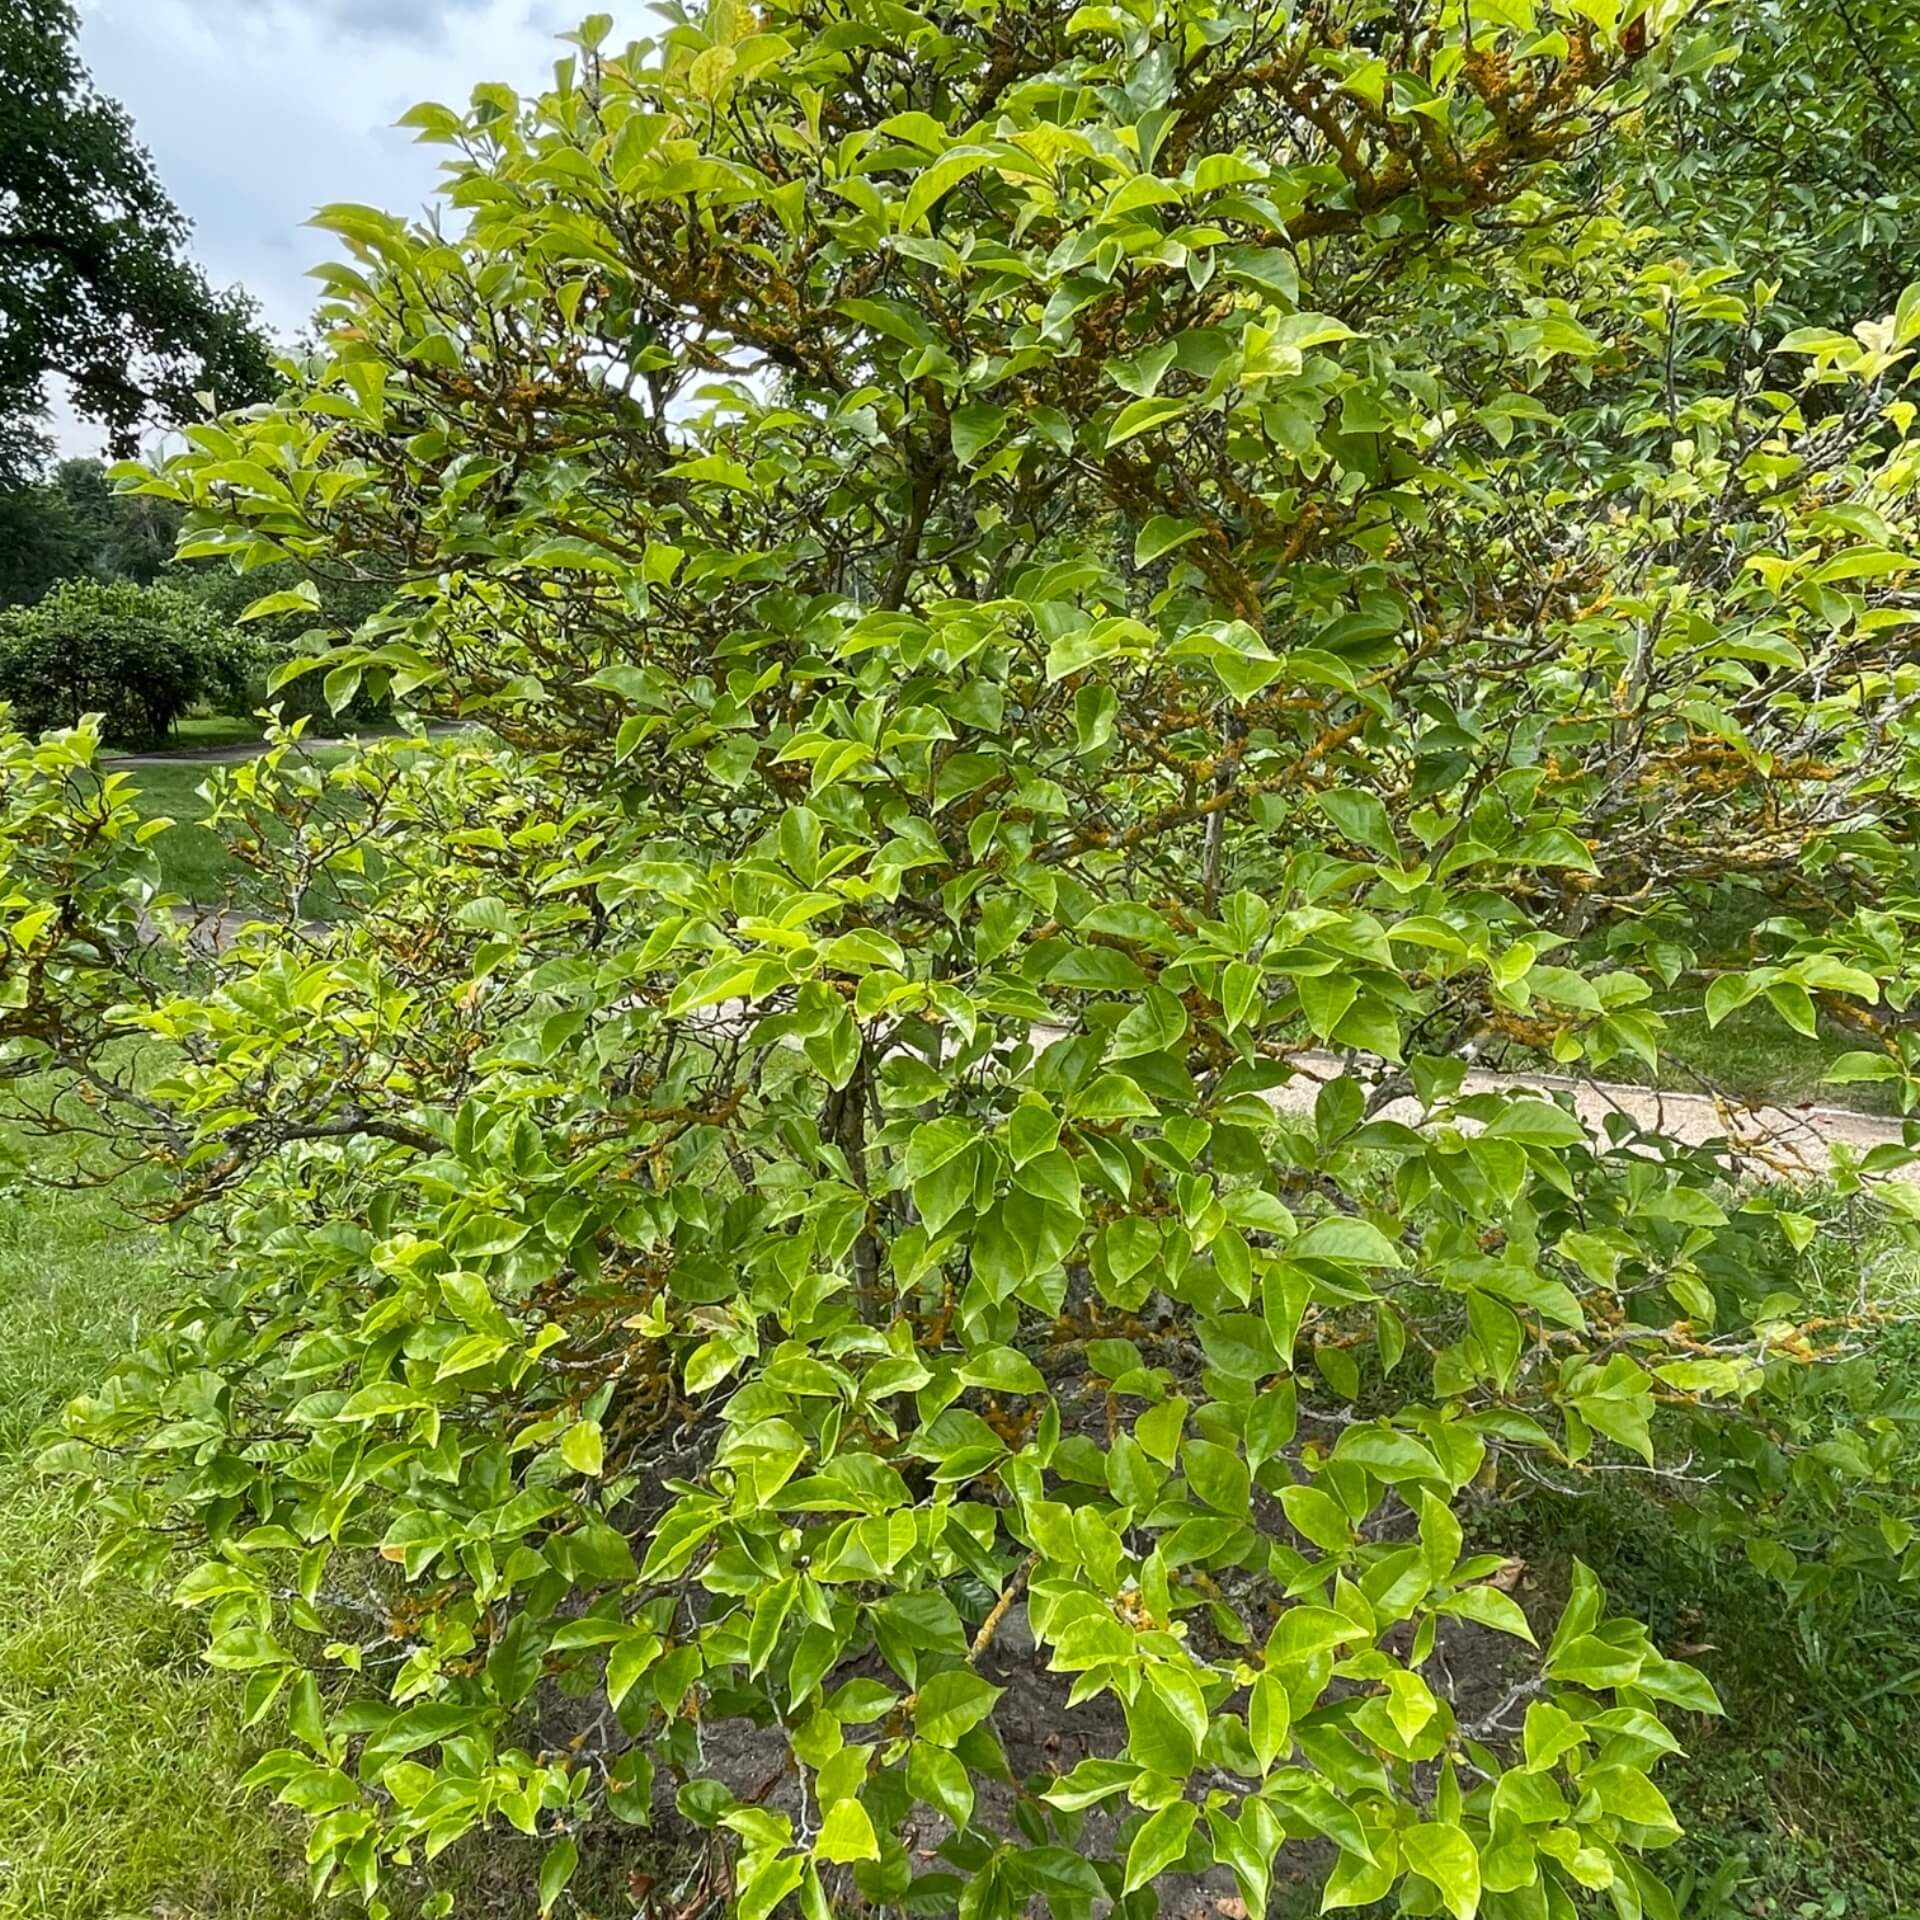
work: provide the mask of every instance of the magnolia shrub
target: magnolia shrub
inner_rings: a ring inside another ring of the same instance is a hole
[[[1569,1088],[1659,1066],[1673,996],[1853,1034],[1842,1071],[1908,1088],[1916,767],[1914,294],[1848,333],[1786,329],[1766,283],[1621,217],[1607,162],[1667,70],[1713,52],[1670,0],[1363,0],[1234,7],[717,3],[622,51],[596,18],[536,97],[493,85],[408,119],[447,154],[442,221],[333,206],[322,336],[271,406],[195,428],[181,457],[126,482],[186,507],[188,555],[395,583],[388,611],[313,654],[336,704],[370,691],[466,728],[316,767],[292,735],[209,783],[210,817],[281,899],[206,941],[180,932],[131,788],[84,731],[2,748],[0,1035],[21,1088],[105,1133],[192,1232],[205,1287],[69,1419],[54,1464],[103,1477],[121,1563],[157,1574],[185,1538],[212,1651],[290,1731],[255,1774],[311,1818],[314,1881],[368,1898],[481,1827],[529,1835],[546,1905],[624,1822],[681,1835],[674,1912],[1151,1913],[1165,1875],[1209,1873],[1262,1913],[1276,1868],[1323,1882],[1324,1904],[1518,1920],[1674,1914],[1657,1855],[1679,1832],[1655,1774],[1714,1692],[1579,1570],[1529,1611],[1485,1532],[1495,1502],[1626,1472],[1740,1542],[1792,1595],[1920,1573],[1862,1329],[1814,1308],[1785,1141],[1685,1142],[1623,1107],[1597,1123]],[[1821,1162],[1857,1222],[1911,1213],[1897,1148]],[[1746,914],[1751,965],[1707,960],[1705,912]]]

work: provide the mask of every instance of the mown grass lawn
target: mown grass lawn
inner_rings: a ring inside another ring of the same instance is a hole
[[[200,1624],[117,1579],[85,1580],[94,1534],[85,1511],[31,1470],[32,1433],[65,1399],[91,1388],[144,1321],[165,1310],[180,1288],[166,1250],[101,1198],[32,1191],[0,1166],[0,1912],[15,1920],[294,1920],[309,1914],[299,1833],[235,1786],[263,1737],[243,1730],[239,1688],[200,1662]]]
[[[1676,1729],[1687,1750],[1663,1764],[1658,1778],[1687,1834],[1659,1870],[1683,1889],[1682,1920],[1910,1920],[1920,1909],[1920,1597],[1883,1594],[1864,1607],[1798,1613],[1784,1605],[1779,1589],[1733,1554],[1696,1548],[1653,1504],[1613,1489],[1589,1497],[1540,1499],[1512,1514],[1501,1543],[1550,1583],[1578,1556],[1601,1576],[1611,1604],[1646,1621],[1657,1639],[1709,1673],[1727,1710],[1724,1720],[1690,1716]],[[1908,1360],[1920,1385],[1920,1349]]]
[[[259,742],[263,737],[262,723],[252,716],[216,715],[196,715],[179,720],[160,751],[187,752],[241,746]]]
[[[1785,1106],[1824,1105],[1889,1116],[1900,1112],[1896,1091],[1884,1082],[1829,1083],[1825,1073],[1842,1054],[1872,1046],[1872,1040],[1856,1029],[1842,1029],[1824,1013],[1816,1035],[1798,1033],[1762,998],[1735,1010],[1714,1027],[1706,1018],[1704,984],[1698,976],[1688,976],[1670,989],[1656,992],[1653,1002],[1668,1022],[1660,1072],[1652,1075],[1629,1054],[1610,1064],[1601,1077],[1637,1084],[1654,1083],[1680,1092],[1718,1092],[1739,1100]],[[1763,940],[1757,929],[1773,910],[1766,904],[1745,900],[1701,910],[1690,939],[1710,969],[1745,969],[1780,956],[1779,944]]]
[[[233,891],[243,903],[261,893],[260,877],[233,859],[219,834],[201,823],[210,809],[199,792],[216,770],[210,765],[170,763],[127,768],[143,816],[166,816],[175,823],[157,837],[153,847],[160,860],[167,888],[203,905],[219,904]],[[321,768],[336,766],[351,755],[353,748],[335,743],[308,748],[308,757]]]
[[[241,873],[216,833],[198,823],[208,809],[197,793],[211,771],[206,766],[170,765],[137,767],[127,770],[138,793],[143,815],[166,815],[176,823],[157,838],[156,849],[163,866],[167,886],[197,901],[215,902]]]
[[[1657,1002],[1668,1023],[1659,1072],[1651,1073],[1631,1055],[1620,1055],[1599,1072],[1599,1079],[1635,1085],[1654,1085],[1680,1093],[1720,1093],[1738,1101],[1786,1107],[1822,1106],[1895,1117],[1900,1111],[1896,1091],[1888,1083],[1862,1082],[1830,1083],[1824,1078],[1836,1059],[1867,1044],[1860,1035],[1837,1032],[1825,1021],[1818,1036],[1806,1036],[1789,1027],[1764,1000],[1736,1009],[1716,1027],[1709,1026],[1698,989],[1658,997]]]
[[[0,1920],[354,1920],[358,1905],[307,1897],[304,1824],[238,1785],[253,1760],[286,1737],[277,1719],[246,1728],[240,1678],[204,1664],[204,1621],[113,1572],[87,1577],[98,1532],[81,1500],[35,1471],[36,1440],[68,1399],[93,1390],[142,1332],[192,1293],[191,1251],[142,1224],[108,1196],[38,1188],[22,1175],[36,1146],[7,1123],[0,1094]],[[456,1891],[458,1920],[536,1920],[531,1848],[505,1831],[463,1842],[440,1860],[434,1883]],[[625,1871],[588,1860],[574,1888],[576,1920],[626,1920]],[[429,1882],[400,1875],[385,1892],[397,1920],[417,1920]]]

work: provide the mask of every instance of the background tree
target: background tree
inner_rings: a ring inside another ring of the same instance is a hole
[[[1848,325],[1860,312],[1889,309],[1912,274],[1912,232],[1920,211],[1920,15],[1900,0],[1744,0],[1725,20],[1686,28],[1689,43],[1651,94],[1644,139],[1615,149],[1612,160],[1649,222],[1667,231],[1688,233],[1694,254],[1781,285],[1788,312],[1808,323]]]
[[[35,607],[64,584],[166,586],[172,593],[148,598],[83,591],[66,594],[46,621],[11,623],[16,635],[35,634],[34,691],[17,677],[5,682],[22,721],[35,727],[69,724],[89,709],[112,713],[114,738],[131,741],[157,737],[151,714],[164,708],[157,732],[165,733],[188,706],[210,700],[236,715],[276,703],[289,718],[304,715],[324,730],[385,718],[388,705],[371,692],[360,692],[337,716],[327,703],[320,675],[306,675],[285,686],[268,686],[277,668],[307,652],[315,628],[349,632],[385,607],[398,583],[390,568],[329,568],[323,580],[289,560],[247,576],[173,563],[173,551],[183,515],[177,504],[115,488],[96,459],[60,461],[42,483],[0,492],[0,607]],[[243,613],[261,597],[311,581],[314,598],[295,595],[292,611],[264,617],[235,638]],[[152,652],[165,632],[187,649],[163,680],[150,682],[147,675],[177,653],[172,640]],[[118,630],[88,638],[82,623],[96,616]],[[127,618],[143,608],[135,626],[148,640],[129,646]],[[181,597],[197,603],[205,615],[189,617]],[[58,679],[69,666],[78,676],[64,689]],[[115,672],[128,676],[114,689]]]
[[[329,703],[323,673],[306,671],[288,682],[279,671],[326,648],[330,636],[352,633],[385,610],[403,583],[391,564],[372,560],[364,565],[327,564],[321,573],[286,559],[247,575],[189,564],[173,566],[168,581],[193,594],[227,626],[240,627],[249,610],[267,598],[282,596],[285,610],[243,622],[259,671],[248,710],[277,706],[288,721],[305,716],[319,732],[391,718],[391,707],[384,695],[363,685],[337,706]],[[177,514],[179,509],[164,501],[146,501],[148,507]],[[122,504],[136,497],[124,493],[114,496]]]
[[[32,605],[61,580],[85,575],[99,550],[62,492],[43,480],[34,484],[0,487],[0,607]]]
[[[162,501],[139,501],[114,486],[102,462],[87,458],[61,460],[52,470],[47,485],[69,511],[87,550],[85,571],[100,580],[121,581],[144,586],[155,584],[172,564],[179,527],[179,514]]]
[[[42,383],[50,373],[64,377],[81,417],[100,423],[119,452],[130,452],[139,427],[156,413],[173,420],[197,416],[203,391],[227,407],[260,397],[268,387],[268,358],[251,303],[235,291],[216,295],[184,253],[188,227],[161,187],[123,109],[95,91],[74,47],[79,23],[69,0],[16,0],[0,19],[0,460],[0,479],[30,475],[31,429],[42,413]]]
[[[181,516],[168,502],[136,499],[114,488],[99,460],[80,458],[60,461],[44,479],[34,485],[0,490],[0,607],[33,604],[60,580],[80,577],[145,585],[154,583],[170,565]]]

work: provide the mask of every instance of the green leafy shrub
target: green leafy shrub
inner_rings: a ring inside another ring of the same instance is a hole
[[[20,724],[33,731],[75,726],[86,714],[101,713],[110,738],[129,745],[157,745],[197,703],[229,711],[244,706],[254,674],[253,649],[190,595],[170,588],[76,580],[61,583],[33,607],[0,612],[0,699],[11,705]]]
[[[315,1880],[370,1898],[481,1827],[527,1835],[546,1905],[639,1825],[675,1836],[686,1911],[873,1903],[927,1913],[1148,1913],[1172,1874],[1211,1875],[1263,1912],[1277,1871],[1311,1873],[1328,1904],[1519,1920],[1674,1913],[1657,1861],[1679,1828],[1654,1774],[1713,1690],[1577,1570],[1558,1608],[1530,1618],[1484,1545],[1488,1502],[1606,1474],[1679,1495],[1788,1591],[1920,1578],[1905,1437],[1852,1348],[1869,1321],[1808,1305],[1813,1218],[1742,1178],[1783,1141],[1691,1147],[1624,1114],[1590,1127],[1557,1076],[1661,1057],[1656,982],[1807,1028],[1906,993],[1901,952],[1855,936],[1908,879],[1920,813],[1910,640],[1919,292],[1856,331],[1780,334],[1769,293],[1588,202],[1589,160],[1660,70],[1664,10],[1517,6],[924,14],[860,0],[828,22],[776,4],[613,52],[595,20],[547,92],[410,115],[448,149],[459,236],[337,206],[325,344],[266,412],[225,422],[139,488],[187,508],[186,554],[258,569],[351,554],[404,580],[397,602],[330,653],[328,683],[488,722],[498,744],[387,742],[321,771],[279,746],[210,782],[215,823],[338,889],[337,921],[247,928],[201,963],[147,938],[150,848],[86,736],[5,744],[0,1046],[87,1089],[89,1117],[209,1224],[209,1288],[71,1413],[50,1465],[104,1478],[125,1567],[154,1570],[183,1534],[206,1548],[181,1590],[262,1712],[284,1700],[294,1738],[256,1776],[314,1819]],[[1706,980],[1687,937],[1700,900],[1731,884],[1797,909],[1790,950]],[[1900,1147],[1825,1168],[1852,1207],[1910,1218]],[[95,1063],[118,1029],[159,1043],[151,1078],[103,1086]],[[1470,1082],[1476,1051],[1526,1069],[1522,1085]]]

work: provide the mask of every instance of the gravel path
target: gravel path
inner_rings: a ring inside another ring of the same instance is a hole
[[[1468,1094],[1532,1090],[1550,1096],[1570,1095],[1574,1112],[1599,1142],[1606,1142],[1608,1120],[1619,1115],[1636,1127],[1690,1147],[1730,1141],[1743,1171],[1756,1178],[1810,1179],[1830,1172],[1830,1147],[1845,1147],[1857,1158],[1878,1147],[1906,1145],[1902,1120],[1812,1102],[1796,1107],[1748,1103],[1717,1094],[1675,1091],[1547,1074],[1503,1074],[1470,1069],[1461,1089]],[[1296,1079],[1266,1096],[1283,1113],[1309,1115],[1324,1083],[1346,1073],[1345,1061],[1332,1054],[1309,1052],[1295,1057]],[[197,948],[210,953],[227,948],[253,916],[243,911],[184,906],[175,910]],[[1416,1126],[1422,1116],[1418,1099],[1403,1095],[1369,1116]],[[709,1010],[703,1018],[722,1028],[740,1017],[731,1005]],[[1920,1183],[1920,1160],[1893,1171],[1896,1178]],[[1031,1037],[1042,1047],[1065,1031],[1039,1027]]]
[[[265,750],[265,741],[237,743],[225,746],[106,755],[99,764],[110,770],[175,767],[204,767],[239,763],[259,757]]]
[[[1747,1103],[1716,1094],[1675,1091],[1549,1075],[1507,1075],[1470,1070],[1463,1085],[1466,1093],[1507,1092],[1522,1088],[1571,1096],[1575,1113],[1601,1141],[1609,1118],[1617,1115],[1646,1130],[1691,1147],[1729,1140],[1747,1171],[1760,1177],[1805,1178],[1828,1171],[1830,1146],[1842,1146],[1859,1156],[1881,1146],[1904,1146],[1903,1122],[1835,1106],[1808,1103],[1795,1107]],[[1268,1096],[1279,1109],[1291,1113],[1310,1113],[1321,1085],[1346,1071],[1337,1055],[1310,1053],[1298,1056],[1299,1078]],[[125,768],[236,764],[264,752],[262,742],[188,751],[113,756],[104,765]],[[205,907],[176,910],[193,926],[193,943],[207,951],[227,947],[250,916]],[[1408,1096],[1393,1101],[1371,1117],[1415,1124],[1420,1118],[1419,1102]],[[1896,1177],[1920,1182],[1920,1164],[1898,1171]],[[463,731],[458,725],[427,728],[430,737]],[[1044,1042],[1048,1029],[1036,1029],[1035,1040]],[[346,743],[315,740],[316,747]]]
[[[1806,1178],[1829,1170],[1828,1146],[1843,1145],[1859,1156],[1876,1147],[1905,1145],[1902,1121],[1835,1106],[1810,1104],[1791,1108],[1748,1104],[1723,1096],[1573,1079],[1554,1075],[1499,1074],[1470,1070],[1462,1090],[1468,1093],[1507,1092],[1524,1089],[1571,1097],[1575,1113],[1603,1141],[1609,1116],[1621,1115],[1639,1127],[1692,1147],[1730,1140],[1748,1171],[1763,1177]],[[1285,1112],[1309,1112],[1322,1083],[1343,1073],[1344,1063],[1334,1055],[1308,1054],[1300,1057],[1301,1077],[1269,1096]],[[1390,1103],[1372,1117],[1414,1124],[1420,1117],[1419,1103],[1409,1096]],[[1900,1171],[1900,1178],[1920,1180],[1920,1166]]]
[[[260,757],[268,748],[264,739],[220,746],[106,755],[99,764],[110,770],[176,767],[204,767],[237,764]],[[399,729],[387,729],[340,736],[308,735],[302,744],[315,751],[343,748],[358,742],[416,737]],[[455,722],[431,725],[423,730],[425,737],[434,740],[470,730]]]

